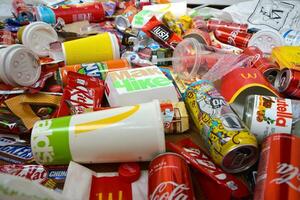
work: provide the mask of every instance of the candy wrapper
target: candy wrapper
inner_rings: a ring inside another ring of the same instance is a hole
[[[73,199],[85,199],[98,200],[101,195],[103,199],[110,199],[109,196],[111,196],[111,199],[122,199],[143,200],[147,200],[148,171],[141,171],[140,177],[138,174],[133,175],[135,179],[128,180],[128,173],[132,174],[133,169],[128,170],[128,166],[124,175],[124,168],[120,171],[121,165],[118,172],[104,173],[97,173],[83,166],[71,161],[68,168],[67,176],[66,181],[64,187],[63,194],[67,197]]]
[[[198,183],[200,184],[201,188],[205,195],[207,199],[213,200],[222,199],[244,199],[250,196],[247,186],[241,181],[232,175],[223,171],[222,169],[215,165],[211,159],[199,146],[194,143],[189,139],[184,139],[176,144],[167,141],[167,148],[170,150],[179,154],[195,169]]]
[[[60,107],[58,111],[58,117],[70,115],[79,114],[97,109],[97,108],[101,107],[101,103],[104,92],[105,87],[104,86],[104,81],[97,78],[81,74],[74,72],[68,72],[68,77],[67,86],[64,88],[64,92],[61,101]]]
[[[180,37],[175,33],[168,28],[168,27],[158,20],[157,19],[154,15],[143,27],[142,30],[150,37],[164,46],[170,48],[175,49],[176,45],[183,40]]]
[[[62,189],[63,187],[64,182],[67,175],[67,166],[43,167],[45,166],[39,165],[22,165],[18,164],[16,165],[4,165],[0,166],[0,172],[6,174],[22,177],[31,180],[51,189]]]
[[[14,175],[2,174],[0,172],[0,199],[11,200],[17,200],[15,199],[22,200],[37,199],[58,200],[80,200],[77,198],[69,198],[65,197],[61,194],[53,190],[47,188],[33,181],[29,180],[25,178],[13,176]]]
[[[34,160],[31,148],[29,144],[18,144],[14,143],[16,144],[11,144],[3,146],[0,146],[0,164],[13,164],[11,163],[18,164],[25,164],[32,163]]]

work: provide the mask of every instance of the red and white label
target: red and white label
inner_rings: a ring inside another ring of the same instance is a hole
[[[256,95],[254,101],[254,107],[252,117],[252,121],[250,129],[251,132],[256,135],[258,141],[261,141],[271,133],[291,133],[292,127],[293,116],[292,111],[292,103],[290,99],[283,99],[274,97],[266,96],[262,96]]]

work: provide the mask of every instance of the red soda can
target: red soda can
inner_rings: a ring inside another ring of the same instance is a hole
[[[300,71],[290,69],[286,68],[281,71],[276,78],[275,83],[274,82],[275,87],[279,92],[283,94],[291,97],[300,98]]]
[[[93,2],[91,3],[76,4],[70,5],[64,5],[53,8],[49,8],[44,6],[37,6],[36,10],[37,14],[37,19],[38,21],[42,21],[53,24],[60,20],[63,20],[65,24],[81,21],[87,20],[92,23],[96,23],[101,21],[104,20],[105,16],[105,10],[102,3],[100,2]]]
[[[193,200],[195,199],[193,191],[192,180],[191,182],[190,172],[187,164],[183,158],[179,155],[174,153],[164,153],[154,158],[151,162],[149,166],[148,191],[148,200],[167,199],[172,200],[176,199]]]
[[[208,20],[207,23],[207,29],[210,31],[214,31],[219,28],[226,28],[232,30],[237,30],[241,32],[247,32],[248,26],[248,24],[242,24],[230,22],[228,22],[220,20]]]
[[[246,48],[248,45],[250,38],[251,40],[252,35],[245,32],[239,30],[235,30],[229,29],[225,27],[219,27],[221,28],[217,28],[214,32],[215,37],[221,42],[237,47],[242,48]]]
[[[262,146],[261,156],[258,169],[256,188],[255,186],[254,200],[295,200],[300,199],[300,158],[298,153],[300,146],[300,138],[297,136],[289,134],[273,134],[264,139]]]
[[[279,66],[275,63],[271,61],[271,59],[264,57],[263,58],[263,53],[259,48],[254,46],[249,46],[251,47],[246,48],[243,53],[244,54],[248,56],[252,56],[252,58],[248,66],[246,67],[254,68],[258,69],[271,84],[274,85],[276,78],[280,71]]]

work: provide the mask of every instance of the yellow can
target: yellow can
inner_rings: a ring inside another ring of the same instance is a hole
[[[204,140],[207,147],[214,162],[221,166],[226,172],[233,173],[238,173],[246,170],[252,166],[256,162],[258,155],[258,148],[257,141],[254,135],[250,133],[244,124],[232,110],[228,104],[213,85],[208,81],[201,80],[191,84],[188,88],[184,96],[186,106],[189,111],[194,122],[201,135]]]

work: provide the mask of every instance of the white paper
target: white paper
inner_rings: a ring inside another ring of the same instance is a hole
[[[231,15],[234,22],[241,23],[248,23],[250,29],[251,28],[266,29],[270,29],[278,31],[283,31],[289,29],[300,30],[300,0],[254,0],[252,1],[244,2],[232,5],[233,6],[228,7],[223,10]]]

